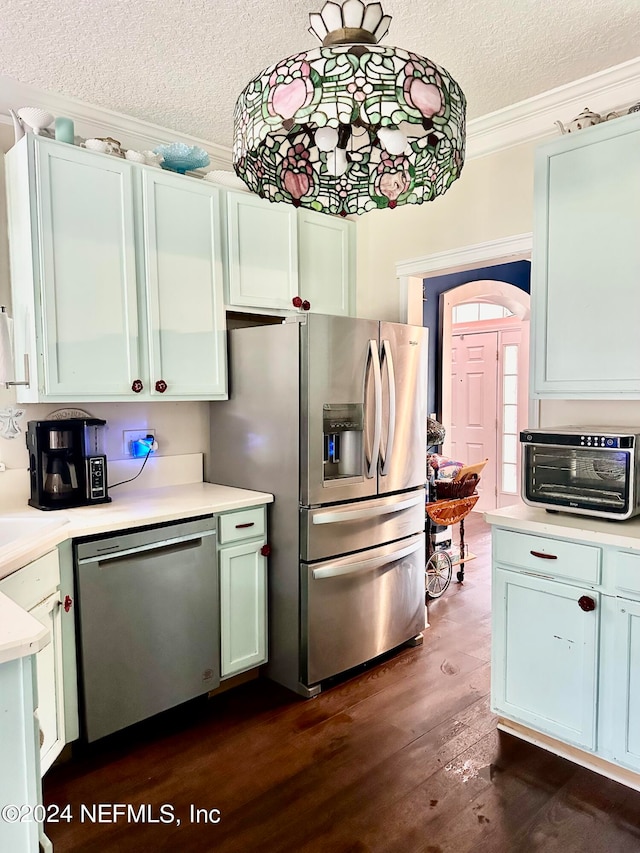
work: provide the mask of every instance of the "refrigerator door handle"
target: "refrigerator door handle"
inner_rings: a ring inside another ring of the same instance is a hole
[[[375,339],[369,339],[367,363],[365,370],[365,385],[366,383],[366,375],[370,365],[373,372],[374,386],[374,435],[370,458],[367,458],[367,463],[366,478],[371,479],[377,475],[377,466],[380,450],[382,431],[382,384],[380,360],[377,342]]]
[[[312,524],[317,525],[337,523],[354,520],[369,519],[382,515],[391,514],[423,504],[425,496],[421,493],[416,496],[399,503],[389,504],[372,508],[364,509],[340,511],[331,511],[318,514],[313,516]]]
[[[381,461],[382,465],[381,470],[381,476],[387,476],[392,460],[395,436],[396,416],[396,394],[395,375],[391,345],[389,340],[382,340],[382,361],[387,370],[389,389],[389,417],[386,448],[384,454],[380,453]]]
[[[422,540],[390,554],[344,565],[331,564],[312,570],[312,576],[314,580],[318,580],[365,573],[393,563],[415,552],[423,546]]]

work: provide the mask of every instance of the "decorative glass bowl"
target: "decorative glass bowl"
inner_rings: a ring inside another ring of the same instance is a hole
[[[175,142],[170,144],[160,145],[155,148],[154,152],[163,156],[162,168],[183,174],[188,171],[208,166],[210,161],[208,153],[202,149],[196,146],[190,146],[184,143]]]

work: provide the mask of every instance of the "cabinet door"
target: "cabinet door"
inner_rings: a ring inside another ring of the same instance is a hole
[[[156,170],[143,170],[142,174],[143,194],[144,238],[150,359],[149,392],[152,396],[221,398],[226,396],[227,381],[225,327],[220,234],[219,191],[206,183]]]
[[[57,592],[32,609],[30,613],[50,630],[51,642],[36,654],[37,690],[37,714],[40,730],[40,756],[41,774],[45,773],[62,750],[65,743],[64,713],[63,668],[61,633],[62,629],[61,615],[62,611],[59,592]]]
[[[88,152],[73,146],[36,139],[35,146],[39,257],[39,280],[41,292],[44,371],[44,396],[67,400],[95,399],[111,395],[132,397],[131,382],[140,377],[134,225],[131,164],[120,158]]]
[[[615,727],[616,739],[614,747],[616,760],[640,772],[640,602],[622,599],[618,599],[616,621],[616,652],[614,664],[616,672],[615,682],[617,694],[615,704],[617,718]]]
[[[640,347],[636,319],[640,312],[640,151],[640,118],[629,116],[563,137],[540,149],[536,155],[533,278],[532,340],[535,347],[534,391],[538,396],[589,397],[618,397],[621,393],[640,397]]]
[[[252,541],[220,549],[220,574],[221,638],[221,674],[223,678],[259,665],[267,660],[266,621],[267,616],[266,579],[266,558],[260,554],[263,540]]]
[[[298,295],[297,223],[295,207],[285,204],[274,204],[247,193],[227,193],[229,304],[234,306],[292,310],[292,297]]]
[[[313,312],[327,314],[347,316],[354,313],[353,292],[355,285],[354,254],[352,243],[355,237],[355,226],[353,222],[311,211],[298,211],[299,292],[302,298],[309,301]]]
[[[496,713],[531,726],[567,742],[590,749],[595,749],[597,648],[599,633],[599,594],[592,591],[498,568],[494,575],[494,631],[492,673],[492,702]],[[585,594],[597,605],[592,612],[584,612],[577,601]]]

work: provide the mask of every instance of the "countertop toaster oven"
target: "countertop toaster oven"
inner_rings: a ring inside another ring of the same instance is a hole
[[[520,433],[522,453],[522,498],[526,504],[545,508],[550,511],[560,511],[624,521],[640,512],[638,441],[640,436],[640,428],[566,426],[543,429],[529,429]]]

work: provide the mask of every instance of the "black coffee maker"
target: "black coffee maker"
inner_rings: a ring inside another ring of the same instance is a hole
[[[103,431],[106,421],[99,419],[74,418],[65,420],[28,421],[26,439],[29,456],[31,494],[28,504],[42,510],[62,509],[111,501],[107,493],[107,461],[103,449]]]

